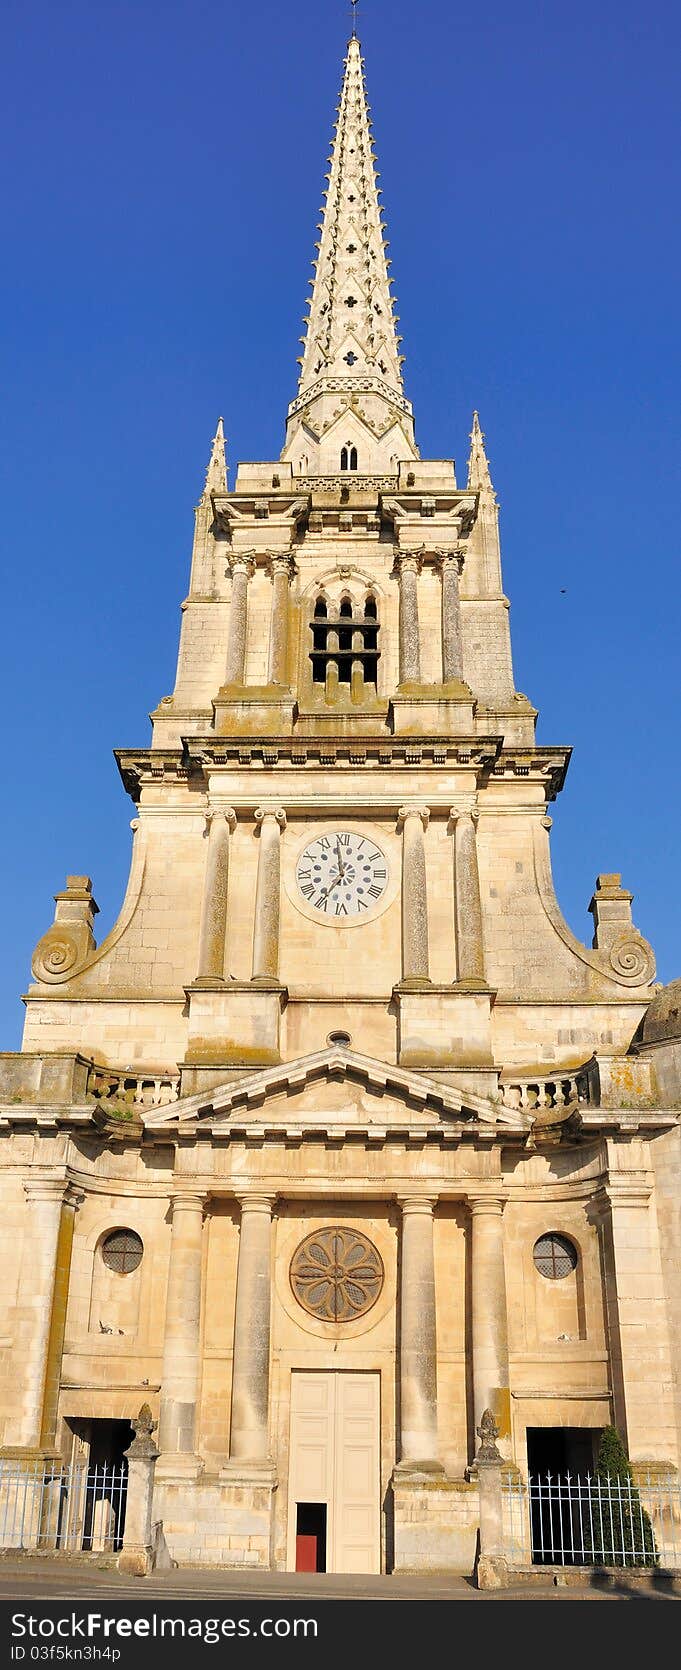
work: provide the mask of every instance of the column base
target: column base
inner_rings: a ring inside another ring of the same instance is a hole
[[[252,981],[228,980],[222,984],[197,982],[186,988],[189,1005],[189,1021],[185,1067],[240,1067],[244,1069],[274,1065],[280,1061],[279,1032],[281,1014],[288,995],[286,987],[269,977]]]
[[[156,1463],[156,1479],[171,1480],[188,1480],[197,1479],[204,1471],[204,1460],[195,1453],[176,1452],[161,1452]]]
[[[392,989],[398,1013],[398,1063],[402,1066],[431,1070],[462,1067],[467,1069],[490,1070],[494,1067],[491,1043],[491,1009],[493,994],[490,988],[478,983],[473,988],[431,983],[416,986],[403,980]]]
[[[223,685],[213,701],[215,735],[219,736],[236,735],[241,736],[250,735],[265,736],[286,735],[291,732],[297,713],[297,702],[292,692],[281,686],[255,686]]]
[[[276,1489],[278,1481],[275,1462],[271,1457],[263,1461],[229,1460],[219,1468],[219,1477],[220,1483],[250,1486],[262,1486]]]

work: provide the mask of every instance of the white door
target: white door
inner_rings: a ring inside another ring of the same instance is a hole
[[[320,1504],[326,1507],[326,1570],[347,1573],[380,1573],[380,1394],[378,1373],[292,1373],[289,1509],[289,1569],[295,1569],[298,1508],[307,1504]]]

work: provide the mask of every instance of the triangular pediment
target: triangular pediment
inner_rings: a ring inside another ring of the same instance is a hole
[[[310,1129],[333,1126],[384,1129],[422,1124],[426,1127],[456,1123],[526,1129],[530,1122],[527,1116],[504,1108],[498,1103],[450,1083],[443,1083],[419,1071],[386,1064],[337,1044],[322,1051],[247,1074],[144,1115],[146,1127],[195,1124],[227,1125],[254,1124],[291,1124]]]

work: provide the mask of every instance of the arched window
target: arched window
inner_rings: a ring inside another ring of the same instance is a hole
[[[358,465],[357,447],[353,446],[350,448],[349,459],[349,467],[351,471],[357,471]]]
[[[340,457],[340,468],[342,472],[346,472],[349,467],[349,449],[346,445],[342,447]]]
[[[379,622],[376,597],[370,592],[362,605],[356,606],[350,594],[344,593],[337,606],[328,606],[324,595],[318,595],[314,603],[310,628],[312,635],[311,658],[313,685],[324,687],[326,701],[332,702],[341,694],[350,692],[354,703],[375,699],[377,689],[378,643]]]

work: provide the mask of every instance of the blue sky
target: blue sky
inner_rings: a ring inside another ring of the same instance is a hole
[[[0,270],[1,403],[0,517],[3,569],[4,814],[1,825],[4,950],[0,972],[0,1045],[17,1048],[32,947],[53,918],[52,896],[70,871],[92,874],[103,934],[117,915],[127,878],[132,810],[110,751],[148,741],[148,711],[171,689],[196,502],[217,414],[224,413],[231,459],[277,457],[294,385],[300,325],[348,23],[344,2],[239,5],[208,0],[5,1],[0,83],[0,144],[5,252]],[[635,895],[634,920],[656,947],[660,979],[681,975],[679,880],[679,321],[679,6],[606,0],[451,7],[440,0],[371,0],[360,22],[406,357],[405,376],[423,456],[455,456],[463,475],[472,407],[479,406],[501,507],[505,583],[510,598],[517,685],[541,708],[539,740],[575,745],[566,789],[552,812],[554,869],[561,906],[575,932],[589,938],[588,903],[597,871],[618,870]]]

